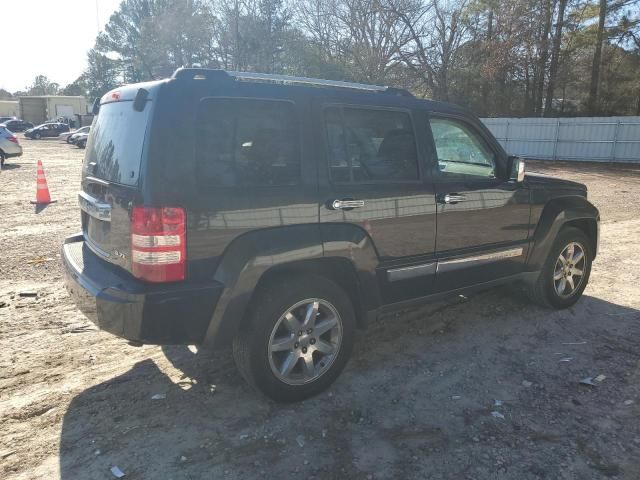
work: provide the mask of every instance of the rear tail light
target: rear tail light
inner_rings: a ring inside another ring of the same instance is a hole
[[[8,140],[14,143],[18,144],[18,140],[17,137],[16,137],[12,135],[13,136],[8,137]]]
[[[151,282],[170,282],[184,280],[186,267],[186,250],[185,246],[186,216],[183,208],[169,207],[134,207],[132,211],[131,226],[132,274],[138,278]]]

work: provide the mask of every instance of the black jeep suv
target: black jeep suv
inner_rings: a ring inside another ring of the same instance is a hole
[[[83,232],[67,239],[62,249],[68,288],[81,310],[103,329],[136,343],[167,344],[232,345],[237,365],[247,381],[274,399],[293,402],[322,391],[336,379],[351,353],[356,331],[383,312],[498,284],[523,284],[538,302],[558,309],[573,305],[584,291],[597,250],[599,215],[582,184],[524,172],[523,160],[508,156],[478,119],[457,106],[414,98],[410,93],[392,88],[313,79],[200,69],[179,69],[171,79],[122,87],[102,96],[87,146],[79,196]]]

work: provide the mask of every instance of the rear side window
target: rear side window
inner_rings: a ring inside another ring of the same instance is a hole
[[[300,160],[298,126],[295,120],[294,105],[288,101],[223,98],[210,98],[202,101],[199,108],[197,128],[197,177],[201,187],[268,186],[294,184],[300,179]]]
[[[407,112],[346,107],[330,107],[325,110],[325,119],[327,138],[327,150],[331,179],[336,182],[400,181],[417,180],[419,177],[416,145],[411,117]]]

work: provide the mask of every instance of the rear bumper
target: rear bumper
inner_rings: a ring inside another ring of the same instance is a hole
[[[189,282],[163,285],[152,285],[137,280],[127,272],[99,258],[85,245],[83,236],[79,235],[65,239],[62,252],[67,290],[81,311],[101,329],[131,341],[149,344],[201,344],[223,287],[219,282],[212,282],[194,284]]]
[[[11,158],[18,157],[23,155],[23,150],[21,146],[12,143],[11,145],[3,145],[3,148],[1,149],[4,153],[6,157],[7,158]]]

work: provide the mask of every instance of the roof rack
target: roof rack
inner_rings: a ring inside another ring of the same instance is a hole
[[[225,75],[239,81],[251,81],[295,85],[305,85],[323,87],[331,87],[376,92],[383,92],[406,96],[413,96],[411,93],[405,90],[392,87],[341,81],[320,79],[274,74],[266,74],[262,73],[230,71],[214,69],[194,68],[180,68],[174,73],[172,78],[210,79],[216,76]]]
[[[284,75],[255,73],[253,72],[246,72],[226,71],[227,74],[239,80],[255,80],[273,83],[298,84],[327,87],[333,87],[372,91],[386,91],[388,87],[384,86],[372,85],[350,82],[309,78]]]

